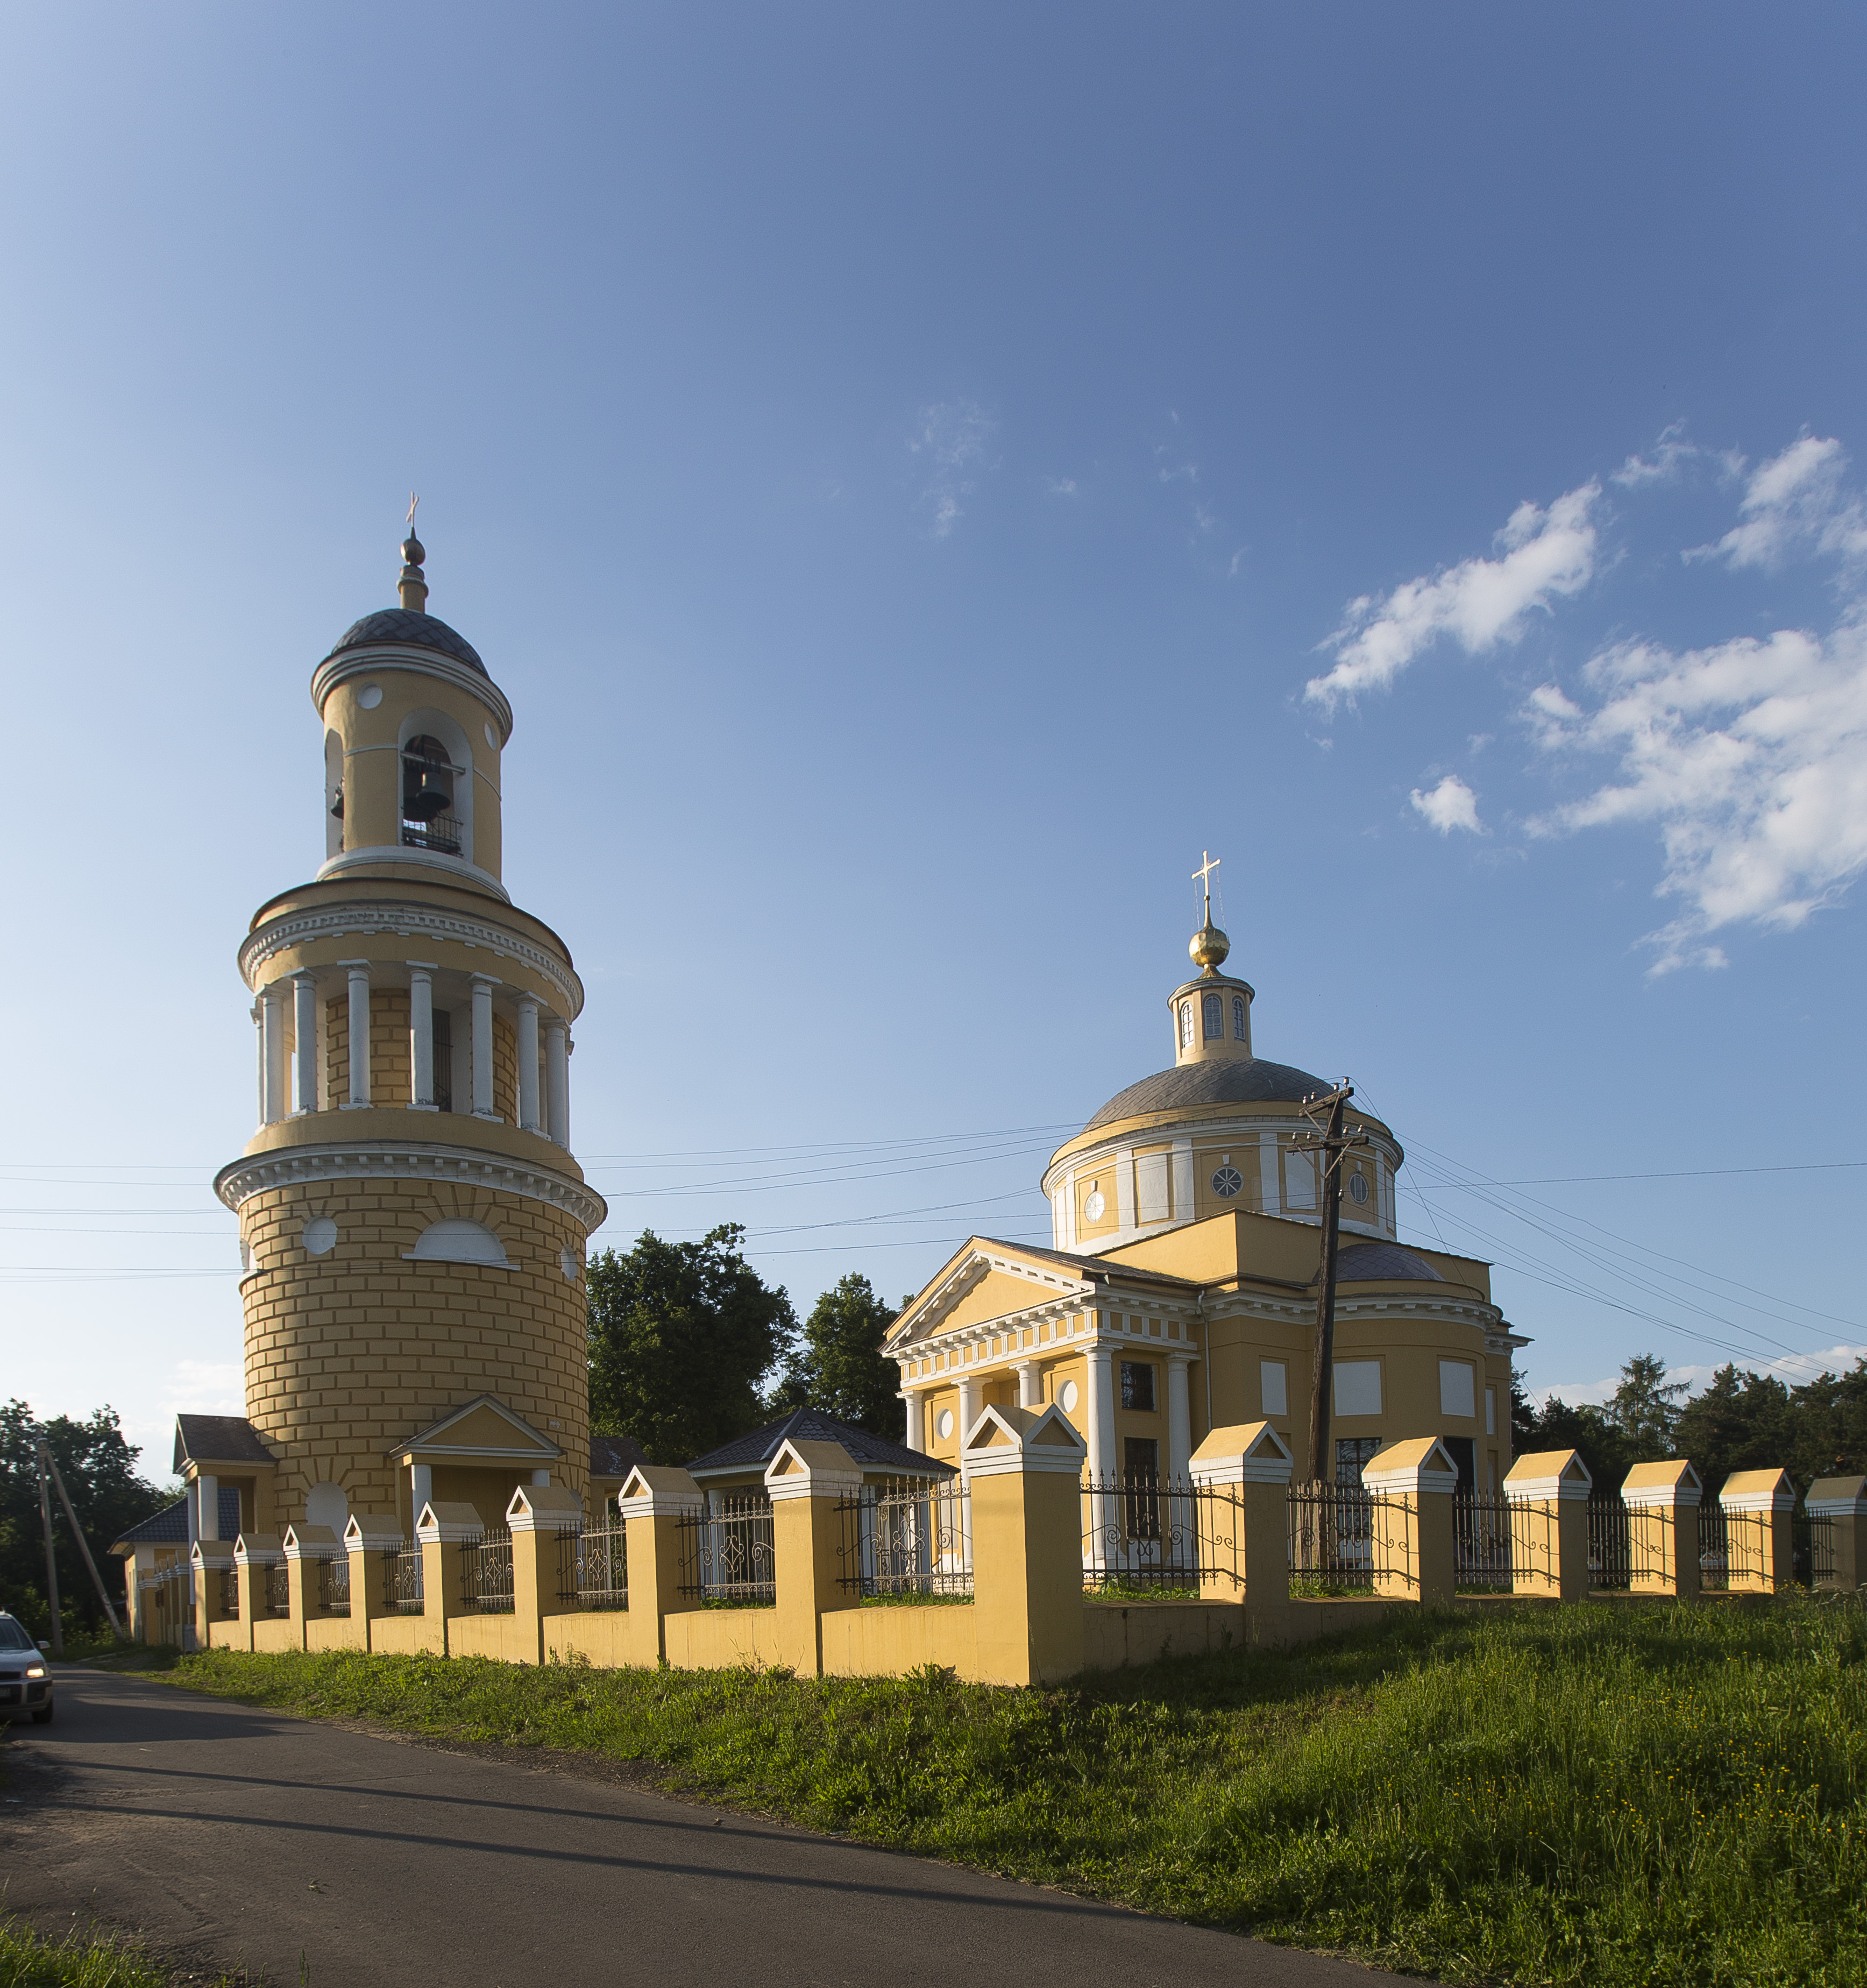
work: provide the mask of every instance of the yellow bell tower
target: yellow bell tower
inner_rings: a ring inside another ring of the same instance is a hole
[[[254,1001],[258,1068],[258,1129],[214,1186],[240,1219],[247,1428],[228,1418],[186,1418],[191,1479],[240,1485],[245,1526],[271,1533],[294,1523],[342,1526],[349,1511],[400,1514],[406,1533],[427,1498],[465,1499],[496,1523],[516,1483],[553,1482],[582,1494],[589,1467],[583,1272],[586,1238],[607,1212],[570,1151],[569,1035],[584,996],[567,947],[550,928],[514,906],[502,882],[501,756],[513,731],[512,709],[471,645],[425,609],[424,550],[412,534],[402,548],[401,606],[357,620],[312,672],[311,693],[323,730],[325,860],[314,877],[262,905],[238,957]]]

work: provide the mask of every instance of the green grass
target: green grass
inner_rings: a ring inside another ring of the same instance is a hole
[[[0,1988],[174,1988],[179,1977],[173,1969],[157,1962],[137,1945],[114,1938],[93,1939],[73,1933],[54,1942],[36,1934],[18,1919],[0,1920]],[[231,1988],[231,1977],[219,1976],[222,1988]],[[191,1973],[184,1979],[197,1983],[203,1978]]]
[[[1048,1691],[964,1686],[940,1671],[896,1681],[805,1681],[776,1672],[623,1672],[338,1654],[259,1658],[218,1652],[181,1659],[177,1682],[316,1715],[360,1716],[458,1738],[576,1749],[660,1765],[668,1783],[891,1845],[1295,1944],[1339,1949],[1450,1981],[1745,1988],[1779,1983],[1867,1984],[1867,1617],[1856,1603],[1788,1599],[1767,1607],[1512,1608],[1402,1618],[1300,1652],[1189,1658]]]

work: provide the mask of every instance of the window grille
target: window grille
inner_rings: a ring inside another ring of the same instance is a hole
[[[1120,1363],[1121,1405],[1124,1409],[1151,1412],[1156,1408],[1155,1371],[1152,1363],[1124,1361]]]
[[[1242,996],[1234,996],[1232,1002],[1234,1040],[1243,1042],[1248,1040],[1247,1003]]]
[[[1193,1010],[1192,1002],[1189,1000],[1181,1002],[1180,1010],[1180,1043],[1182,1049],[1190,1048],[1193,1041]]]

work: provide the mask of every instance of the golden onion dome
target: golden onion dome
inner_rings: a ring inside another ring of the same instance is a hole
[[[1207,921],[1192,938],[1189,944],[1189,955],[1206,974],[1214,975],[1229,955],[1230,942],[1227,934],[1210,922],[1209,915]]]

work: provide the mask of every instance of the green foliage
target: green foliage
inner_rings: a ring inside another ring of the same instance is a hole
[[[575,1749],[660,1765],[669,1782],[884,1844],[1291,1943],[1341,1948],[1447,1982],[1730,1988],[1764,1983],[1867,1984],[1867,1619],[1857,1602],[1792,1599],[1759,1608],[1490,1607],[1442,1615],[1396,1614],[1384,1626],[1290,1652],[1231,1652],[1025,1692],[963,1685],[937,1668],[895,1680],[802,1679],[770,1672],[623,1671],[337,1653],[258,1658],[220,1652],[183,1659],[176,1676],[197,1688],[331,1717],[366,1716],[465,1740]]]
[[[140,1946],[114,1937],[94,1940],[73,1933],[55,1942],[36,1934],[21,1919],[0,1921],[0,1988],[173,1988],[177,1977],[173,1969],[155,1961]],[[229,1988],[231,1977],[222,1976],[222,1988]],[[193,1983],[201,1979],[191,1973],[187,1978]]]
[[[900,1383],[898,1364],[881,1354],[883,1341],[898,1313],[879,1298],[866,1276],[851,1273],[819,1297],[787,1357],[783,1376],[768,1406],[775,1417],[808,1405],[887,1439],[900,1441],[905,1434],[905,1407],[896,1398]]]
[[[758,1387],[795,1333],[795,1317],[786,1292],[767,1287],[740,1253],[743,1227],[724,1224],[697,1242],[668,1242],[646,1230],[629,1252],[603,1251],[587,1263],[591,1426],[596,1433],[633,1435],[652,1463],[681,1465],[759,1425],[764,1413]]]
[[[82,1422],[61,1416],[39,1425],[25,1402],[15,1399],[0,1407],[0,1605],[18,1615],[39,1637],[50,1634],[35,1441],[42,1426],[103,1578],[120,1582],[120,1565],[108,1557],[108,1548],[121,1533],[169,1501],[135,1472],[140,1449],[124,1441],[115,1411],[106,1405]],[[106,1620],[53,1488],[50,1495],[62,1615],[70,1634],[108,1630]]]

